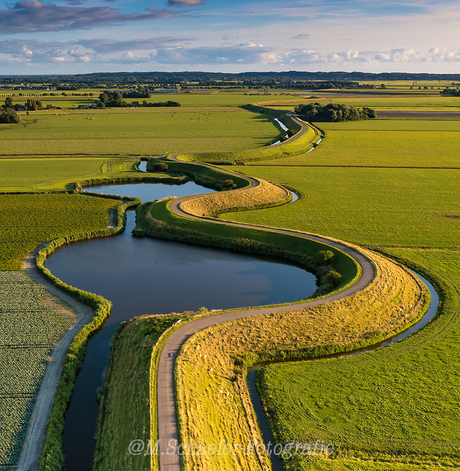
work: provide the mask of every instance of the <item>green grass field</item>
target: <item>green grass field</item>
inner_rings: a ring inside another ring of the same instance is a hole
[[[421,331],[405,340],[388,348],[350,357],[289,364],[281,364],[265,368],[261,379],[262,389],[266,392],[265,401],[274,415],[279,440],[284,443],[294,440],[313,444],[316,439],[335,444],[334,460],[324,460],[318,468],[311,464],[312,459],[293,459],[287,470],[307,470],[311,469],[344,470],[388,469],[389,464],[373,464],[373,468],[368,467],[367,461],[355,461],[352,468],[345,464],[353,458],[399,462],[397,469],[412,469],[411,465],[404,468],[404,462],[419,463],[459,467],[460,427],[458,420],[459,388],[459,349],[457,339],[459,335],[460,282],[459,271],[460,255],[454,252],[395,249],[386,251],[421,267],[443,285],[445,297],[440,316]]]
[[[320,92],[314,91],[303,93],[304,99],[299,99],[295,104],[301,104],[311,102],[318,102],[325,104],[328,102],[348,104],[357,107],[361,107],[366,106],[377,110],[405,110],[428,111],[460,111],[460,102],[458,97],[448,96],[441,96],[438,90],[434,90],[424,91],[414,90],[408,93],[391,94],[386,91],[370,90],[348,91],[341,91]],[[282,104],[275,105],[275,108],[294,109],[294,102],[287,107]]]
[[[238,151],[256,148],[267,145],[281,135],[281,131],[273,122],[273,117],[257,114],[234,107],[215,108],[208,107],[204,108],[150,108],[141,112],[136,109],[113,109],[55,113],[51,111],[31,112],[30,116],[23,116],[19,124],[0,124],[0,134],[2,142],[0,156],[89,154],[94,155],[161,155],[182,152],[219,152],[231,150]]]
[[[460,121],[408,120],[380,120],[376,120],[342,123],[314,123],[325,132],[326,137],[316,149],[308,153],[291,157],[287,157],[277,161],[269,160],[262,162],[257,162],[257,165],[304,166],[352,166],[375,167],[423,167],[460,168]]]
[[[460,243],[460,201],[452,196],[458,193],[459,170],[385,169],[373,168],[337,168],[277,167],[234,167],[245,173],[256,175],[264,179],[287,185],[301,195],[300,199],[293,204],[250,212],[232,213],[222,218],[264,225],[283,227],[330,236],[364,245],[375,244],[394,246],[438,248],[456,248]]]
[[[118,158],[89,158],[83,157],[69,158],[32,158],[0,159],[0,192],[15,192],[55,190],[73,190],[75,186],[74,182],[93,178],[110,177],[114,176],[128,177],[139,176],[139,172],[135,169],[136,159]]]

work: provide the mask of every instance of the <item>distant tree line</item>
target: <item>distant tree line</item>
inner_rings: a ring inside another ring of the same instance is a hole
[[[310,72],[298,71],[276,72],[248,72],[238,73],[196,72],[133,72],[97,73],[72,75],[14,76],[1,76],[0,81],[3,86],[28,86],[42,83],[56,89],[73,91],[79,88],[105,88],[110,89],[127,87],[132,88],[144,85],[177,88],[178,85],[183,86],[241,86],[270,87],[275,85],[280,88],[308,88],[312,89],[315,82],[326,84],[344,82],[342,83],[377,81],[381,82],[401,80],[422,81],[447,81],[460,81],[460,74],[400,73],[378,73],[356,72]],[[360,88],[369,87],[369,85],[360,84]],[[333,88],[346,88],[342,84]]]
[[[331,103],[326,105],[322,105],[319,103],[311,103],[307,104],[299,105],[295,108],[295,113],[301,116],[307,121],[326,122],[331,122],[354,121],[376,118],[376,114],[375,110],[365,107],[361,109],[356,108],[350,105],[342,104],[337,104]]]
[[[107,107],[128,107],[132,106],[132,103],[125,102],[124,98],[148,98],[150,94],[146,93],[123,92],[115,91],[108,91],[100,94],[98,106],[102,108]],[[148,103],[144,100],[142,104],[139,104],[135,106],[152,107],[176,107],[181,106],[180,103],[173,101],[150,103]]]
[[[443,95],[446,95],[459,97],[460,95],[460,89],[458,88],[454,89],[446,88],[440,92],[442,96]]]
[[[167,100],[169,101],[163,102],[153,102],[149,103],[145,101],[143,102],[142,106],[145,107],[177,107],[181,106],[180,103],[173,101]]]

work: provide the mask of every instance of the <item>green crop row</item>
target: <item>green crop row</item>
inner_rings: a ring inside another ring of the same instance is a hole
[[[0,466],[11,466],[17,463],[32,411],[39,391],[40,385],[54,347],[59,340],[75,321],[75,315],[59,298],[34,281],[26,272],[0,272],[0,369],[2,373],[0,380],[0,428],[2,432],[2,439],[0,445]]]
[[[34,406],[36,397],[31,395],[25,396],[11,396],[13,397],[4,396],[0,397],[0,419],[2,440],[0,440],[0,469],[7,471],[14,469],[19,459],[25,437]]]

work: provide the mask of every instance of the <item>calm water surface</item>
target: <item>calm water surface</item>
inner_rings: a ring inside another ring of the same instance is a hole
[[[66,457],[65,471],[92,471],[98,408],[96,392],[103,382],[103,377],[110,353],[110,341],[119,322],[144,314],[179,312],[186,310],[197,310],[203,306],[209,309],[219,309],[280,303],[299,300],[311,295],[316,289],[316,279],[312,274],[295,266],[284,263],[276,263],[271,259],[159,240],[132,237],[131,232],[135,225],[135,211],[129,211],[126,230],[120,235],[75,243],[62,247],[47,260],[46,265],[54,275],[73,286],[102,295],[113,303],[111,316],[100,331],[89,342],[84,362],[76,383],[70,406],[66,414],[63,446]],[[198,193],[208,193],[212,191],[190,182],[184,185],[142,184],[112,185],[91,188],[91,191],[140,197],[144,202],[168,196],[181,196]]]

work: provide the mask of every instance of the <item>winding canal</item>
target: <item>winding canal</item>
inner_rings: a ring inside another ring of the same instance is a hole
[[[144,314],[179,312],[198,309],[203,306],[209,309],[225,309],[246,306],[255,306],[290,302],[309,297],[316,289],[316,279],[314,275],[292,264],[277,261],[272,258],[242,254],[153,239],[132,237],[131,233],[135,226],[135,211],[128,211],[126,230],[118,236],[86,240],[64,246],[47,259],[46,266],[56,276],[70,285],[101,295],[113,302],[111,315],[102,328],[88,343],[87,351],[66,416],[63,443],[66,471],[92,471],[98,413],[97,389],[102,386],[104,374],[109,359],[111,338],[117,326],[122,322]],[[183,185],[143,184],[110,185],[102,187],[92,187],[91,191],[109,194],[119,194],[139,197],[145,202],[169,196],[181,196],[212,191],[189,182]],[[178,285],[182,295],[177,296]]]

